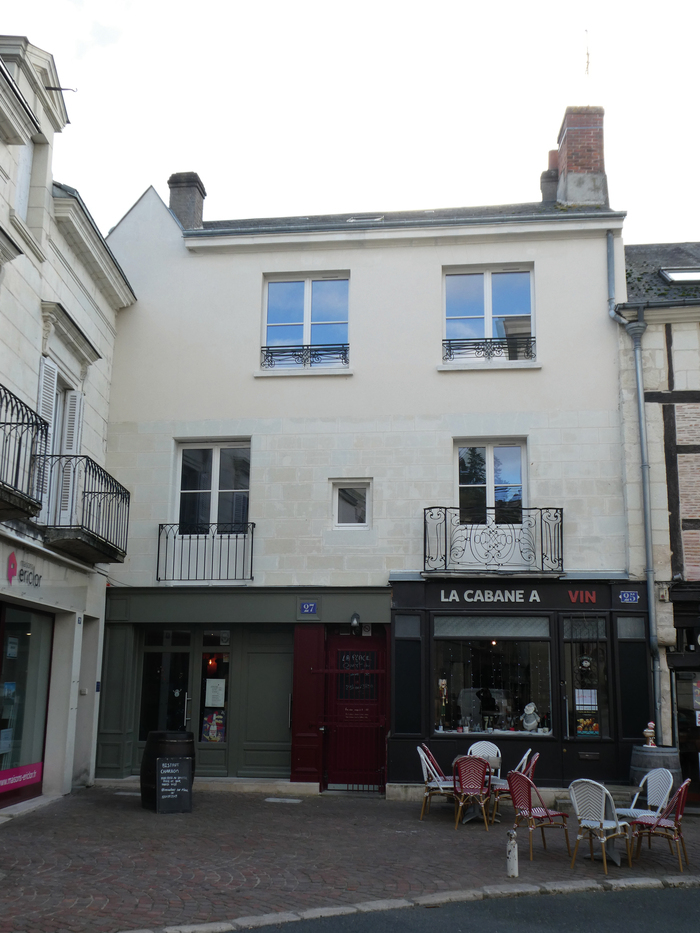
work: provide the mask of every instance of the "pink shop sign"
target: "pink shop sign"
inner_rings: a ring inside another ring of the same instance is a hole
[[[33,764],[0,771],[0,793],[16,790],[32,784],[40,783],[42,779],[43,764],[41,762]]]

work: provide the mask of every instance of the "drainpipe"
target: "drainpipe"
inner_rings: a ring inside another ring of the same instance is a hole
[[[640,305],[637,321],[630,322],[616,312],[615,307],[613,232],[607,231],[608,280],[608,304],[610,317],[623,326],[633,341],[638,411],[642,484],[647,593],[650,637],[650,649],[652,657],[654,703],[655,719],[655,740],[658,746],[662,741],[661,716],[661,676],[655,602],[655,576],[653,552],[650,477],[644,396],[642,353],[642,337],[647,328],[644,318],[644,307]]]

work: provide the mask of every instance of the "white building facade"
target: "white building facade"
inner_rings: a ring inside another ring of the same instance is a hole
[[[0,808],[40,794],[58,795],[93,780],[107,565],[125,557],[129,493],[104,470],[109,393],[117,312],[135,299],[129,285],[76,190],[53,182],[51,166],[54,138],[68,122],[53,57],[21,37],[1,36],[0,47],[0,591]]]
[[[477,735],[492,730],[510,767],[534,741],[542,753],[540,779],[554,786],[574,776],[620,777],[628,771],[630,750],[652,711],[638,460],[626,446],[620,408],[620,333],[608,314],[609,280],[618,301],[625,298],[622,214],[608,208],[600,108],[568,108],[539,202],[486,208],[203,222],[204,186],[194,172],[171,176],[170,210],[150,188],[109,235],[108,242],[140,299],[119,315],[110,410],[108,467],[132,493],[129,555],[113,573],[108,599],[105,683],[97,765],[100,776],[135,774],[148,731],[187,728],[195,733],[199,774],[284,777],[330,787],[381,787],[420,779],[416,743],[427,741],[445,765]]]

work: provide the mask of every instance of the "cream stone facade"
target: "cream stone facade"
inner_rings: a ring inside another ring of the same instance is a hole
[[[66,794],[73,785],[92,782],[102,648],[107,561],[119,559],[112,546],[124,547],[129,496],[104,470],[110,386],[118,310],[133,302],[134,294],[76,190],[53,181],[52,158],[55,137],[69,122],[53,57],[21,37],[1,36],[0,41],[0,394],[2,412],[0,476],[0,670],[2,714],[0,725],[0,808],[28,796]],[[124,537],[114,542],[107,511],[113,506],[124,526]]]
[[[602,148],[602,108],[568,108],[542,187],[542,202],[485,208],[223,221],[203,221],[204,183],[194,172],[172,175],[169,207],[149,188],[107,238],[140,299],[119,314],[110,409],[107,467],[132,491],[129,555],[110,575],[105,676],[108,693],[98,740],[98,775],[124,776],[138,770],[149,731],[191,728],[199,774],[285,777],[326,787],[379,787],[421,779],[415,741],[423,737],[448,765],[471,735],[491,730],[518,760],[533,740],[542,743],[543,783],[555,786],[577,775],[621,779],[651,711],[644,524],[635,422],[622,423],[629,383],[624,340],[609,308],[627,298],[621,230],[625,214],[609,209]],[[660,472],[653,483],[659,562],[667,567],[663,528],[664,478]],[[251,658],[267,651],[278,659],[274,677]]]

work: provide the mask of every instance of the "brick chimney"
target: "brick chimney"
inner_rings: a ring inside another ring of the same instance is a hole
[[[207,196],[202,182],[197,173],[191,172],[172,174],[168,180],[170,191],[169,207],[184,229],[201,229],[203,225],[203,200]]]
[[[541,174],[540,182],[540,186],[542,194],[542,201],[556,201],[557,197],[558,175],[558,150],[549,150],[548,170]]]
[[[558,177],[556,198],[559,203],[568,204],[609,206],[607,181],[604,164],[603,125],[604,111],[603,107],[567,107],[558,138]]]

